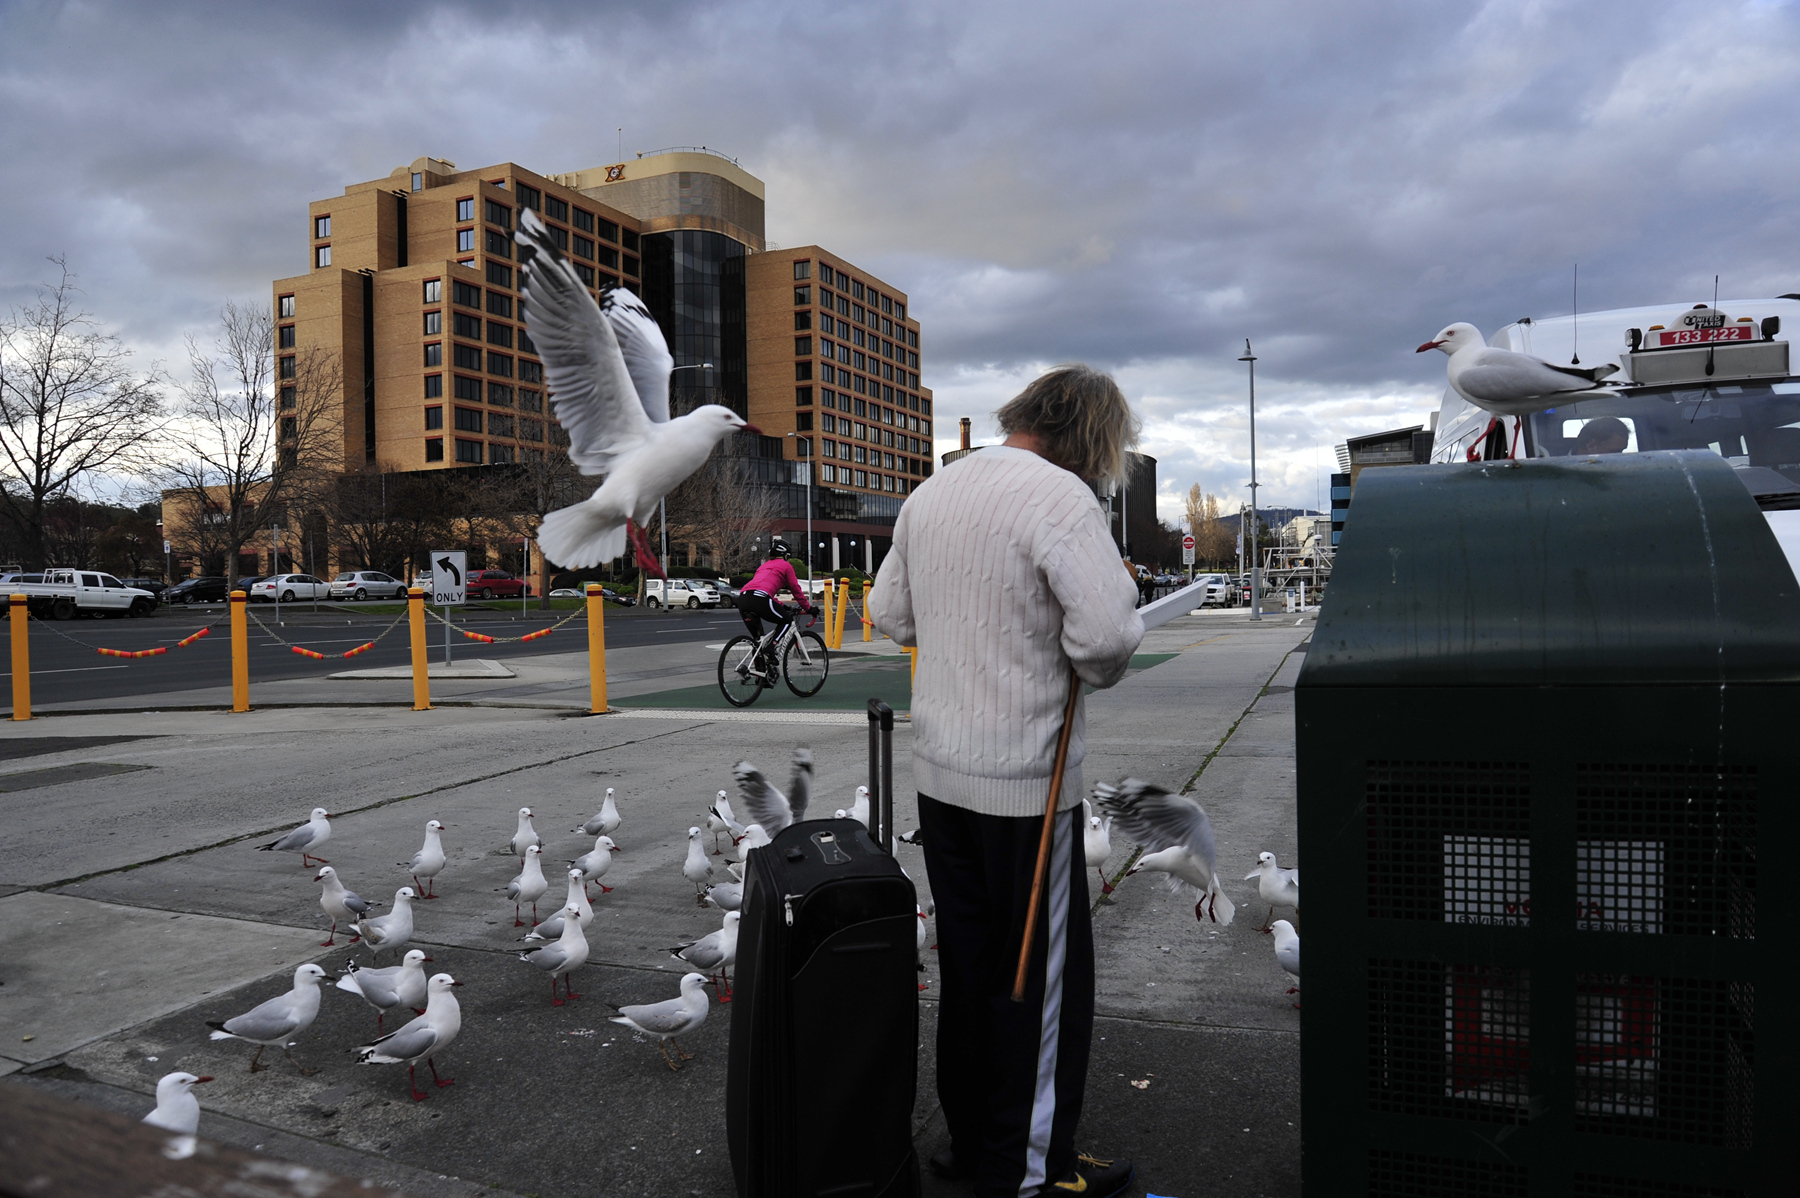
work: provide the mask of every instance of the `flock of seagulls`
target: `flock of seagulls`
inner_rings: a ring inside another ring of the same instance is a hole
[[[448,973],[427,974],[428,953],[414,946],[414,903],[436,899],[435,880],[447,865],[440,820],[427,821],[423,845],[403,868],[413,884],[397,888],[387,914],[352,891],[318,851],[331,839],[330,814],[318,807],[307,822],[260,849],[301,854],[304,866],[316,864],[320,906],[331,925],[322,947],[333,947],[341,930],[375,958],[367,966],[352,959],[335,979],[316,963],[297,966],[289,989],[232,1018],[209,1024],[213,1040],[237,1040],[256,1045],[248,1071],[263,1071],[262,1052],[277,1047],[302,1076],[318,1072],[295,1059],[290,1048],[318,1017],[325,982],[360,999],[376,1012],[377,1036],[351,1050],[359,1064],[406,1064],[411,1097],[423,1102],[415,1068],[423,1062],[437,1087],[454,1084],[436,1069],[435,1058],[459,1036],[463,1020],[454,989],[462,984]],[[794,749],[785,790],[747,760],[733,766],[736,802],[721,788],[706,807],[704,823],[689,826],[682,870],[700,905],[723,912],[718,929],[666,950],[691,970],[681,977],[675,998],[617,1008],[612,1021],[653,1039],[671,1071],[693,1057],[678,1042],[703,1026],[710,1006],[704,987],[715,986],[719,1003],[731,1002],[748,853],[807,816],[814,783],[814,755],[804,746]],[[1103,892],[1112,892],[1104,871],[1116,831],[1140,847],[1127,875],[1160,871],[1174,890],[1193,898],[1196,919],[1228,925],[1236,913],[1217,876],[1216,846],[1208,816],[1198,801],[1129,777],[1116,784],[1098,784],[1083,805],[1085,861],[1100,872]],[[514,907],[514,928],[525,928],[518,957],[548,977],[553,1007],[581,999],[572,982],[591,954],[586,932],[594,917],[592,885],[604,895],[615,889],[602,882],[620,848],[612,836],[623,824],[613,788],[607,788],[600,809],[573,832],[594,838],[594,848],[567,862],[565,897],[559,909],[540,922],[537,905],[549,890],[533,809],[521,807],[505,850],[519,859],[519,871],[500,892]],[[1279,866],[1273,853],[1263,852],[1248,877],[1271,910],[1262,930],[1273,934],[1277,961],[1298,983],[1300,939],[1291,921],[1274,919],[1275,910],[1299,907],[1299,871]],[[157,1107],[144,1121],[192,1140],[200,1110],[191,1088],[212,1078],[173,1072],[159,1082]],[[860,785],[837,817],[870,822],[870,790]],[[924,952],[931,907],[920,906],[917,950]],[[385,1019],[406,1010],[415,1016],[395,1031],[385,1031]],[[898,839],[916,847],[924,839],[917,830]],[[391,950],[398,960],[383,967],[379,958]]]

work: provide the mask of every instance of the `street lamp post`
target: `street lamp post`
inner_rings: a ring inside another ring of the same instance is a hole
[[[1247,338],[1245,352],[1238,360],[1248,363],[1250,430],[1250,453],[1252,476],[1249,486],[1251,491],[1250,517],[1251,605],[1250,619],[1260,621],[1261,574],[1257,541],[1257,485],[1254,410],[1254,363],[1257,359],[1252,351],[1250,342]]]

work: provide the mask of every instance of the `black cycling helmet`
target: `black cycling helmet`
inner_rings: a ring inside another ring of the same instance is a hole
[[[791,555],[791,548],[786,542],[780,539],[773,539],[769,547],[768,554],[769,558],[778,557],[787,557]]]

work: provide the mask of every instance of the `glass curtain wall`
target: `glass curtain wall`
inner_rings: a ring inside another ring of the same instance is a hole
[[[707,403],[721,404],[747,418],[747,327],[743,244],[718,232],[680,230],[646,235],[642,239],[643,299],[661,326],[677,368],[691,366],[695,369],[677,370],[671,380],[671,408],[679,416]],[[711,362],[712,370],[698,369]]]

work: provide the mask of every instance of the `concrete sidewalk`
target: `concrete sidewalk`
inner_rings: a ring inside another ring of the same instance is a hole
[[[855,711],[644,711],[588,718],[583,654],[507,659],[519,678],[469,685],[471,702],[533,704],[431,710],[347,708],[343,693],[408,683],[309,681],[281,685],[320,704],[240,714],[173,712],[68,716],[0,730],[0,744],[47,735],[147,738],[65,748],[0,763],[9,774],[96,763],[149,768],[0,794],[0,884],[29,889],[0,900],[7,974],[0,990],[0,1052],[28,1081],[139,1114],[157,1077],[175,1067],[209,1074],[202,1134],[426,1195],[475,1193],[730,1194],[721,1113],[731,1006],[714,1005],[688,1069],[671,1076],[651,1045],[606,1022],[604,1005],[672,996],[680,967],[662,951],[719,925],[679,873],[686,833],[743,756],[782,777],[793,744],[810,743],[818,760],[815,805],[846,803],[866,774],[866,723]],[[1196,923],[1191,908],[1140,874],[1098,908],[1099,1026],[1081,1137],[1084,1148],[1137,1159],[1142,1192],[1181,1196],[1298,1194],[1298,1022],[1249,883],[1237,882],[1264,848],[1295,857],[1291,683],[1311,621],[1274,616],[1257,626],[1231,611],[1181,619],[1147,637],[1143,655],[1174,654],[1089,699],[1089,781],[1130,773],[1178,787],[1190,782],[1211,813],[1239,920],[1224,930]],[[351,950],[317,948],[326,926],[310,871],[288,856],[253,851],[318,804],[336,815],[326,854],[351,888],[389,900],[427,819],[442,819],[450,862],[438,880],[439,900],[416,905],[419,942],[465,985],[463,1038],[446,1055],[457,1085],[413,1105],[398,1070],[354,1067],[346,1050],[374,1033],[371,1009],[335,990],[294,1054],[322,1072],[302,1079],[283,1062],[253,1077],[243,1072],[249,1046],[207,1040],[204,1024],[283,990],[295,961],[315,958],[337,973]],[[511,907],[498,892],[518,866],[505,848],[518,806],[534,807],[548,873],[592,844],[570,830],[593,811],[605,786],[618,788],[620,848],[597,903],[580,1003],[551,1009],[541,975],[515,959]],[[710,678],[718,650],[696,645],[619,650],[612,683],[622,698]],[[42,933],[60,919],[81,944],[103,944],[110,979],[92,1001],[57,1003],[58,986],[94,989],[92,977],[69,975],[70,938]],[[943,1137],[931,1080],[935,988],[924,992],[918,1142],[929,1153]],[[906,726],[896,733],[897,818],[913,826]],[[902,861],[925,888],[921,854],[903,846]]]

